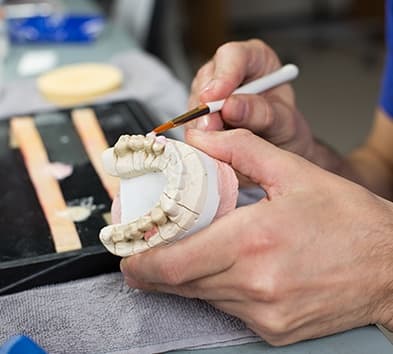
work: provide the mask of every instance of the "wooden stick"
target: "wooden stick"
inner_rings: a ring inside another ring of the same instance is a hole
[[[68,208],[64,199],[58,182],[49,171],[48,167],[50,164],[44,145],[32,117],[16,117],[11,119],[11,132],[17,141],[19,147],[25,162],[26,167],[49,226],[56,252],[65,252],[82,248],[77,230],[73,221],[61,216],[60,213]]]
[[[101,128],[94,112],[92,109],[77,109],[72,111],[72,119],[74,124],[83,144],[91,162],[104,187],[107,191],[109,195],[113,200],[119,190],[119,179],[109,175],[104,170],[101,157],[104,150],[108,148],[108,145],[103,132]]]

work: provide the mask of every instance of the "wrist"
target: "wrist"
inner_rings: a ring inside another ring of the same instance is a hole
[[[393,221],[393,203],[380,199],[388,205],[389,210],[385,226],[386,232],[385,242],[378,247],[381,249],[381,258],[380,269],[376,271],[380,273],[377,299],[379,299],[375,312],[375,320],[374,322],[382,325],[389,330],[393,332]]]
[[[334,149],[330,147],[326,144],[313,136],[313,139],[309,149],[307,159],[324,169],[341,175],[341,173],[345,164],[345,159],[338,154]]]

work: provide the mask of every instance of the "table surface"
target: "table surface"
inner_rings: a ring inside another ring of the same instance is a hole
[[[320,354],[368,354],[372,353],[385,354],[393,354],[393,346],[377,327],[371,326],[349,331],[339,334],[318,339],[306,341],[283,347],[273,347],[263,342],[252,343],[229,347],[221,348],[198,350],[193,350],[192,353],[197,354],[235,354],[239,353],[256,354],[303,354],[307,353]],[[183,354],[190,354],[190,351],[181,350],[183,351],[174,351],[170,353]]]
[[[197,350],[191,351],[195,353],[211,354],[260,353],[272,354],[287,353],[295,354],[298,353],[318,353],[322,354],[339,353],[347,353],[368,354],[373,352],[380,354],[389,354],[393,353],[393,346],[383,334],[375,327],[366,327],[319,339],[307,341],[284,347],[278,348],[272,347],[265,343],[261,342],[221,348]],[[58,57],[58,66],[72,63],[81,62],[97,61],[101,62],[109,60],[113,55],[136,47],[135,42],[123,31],[113,24],[109,24],[96,42],[86,45],[20,45],[10,47],[9,55],[5,63],[4,72],[4,79],[7,81],[14,80],[20,77],[17,71],[18,62],[23,55],[29,51],[48,50],[54,50]],[[190,351],[181,350],[171,353],[183,354],[190,353]]]

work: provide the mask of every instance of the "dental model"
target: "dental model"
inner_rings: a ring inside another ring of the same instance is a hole
[[[146,137],[142,135],[122,135],[113,148],[107,149],[103,154],[103,164],[107,173],[120,178],[120,198],[115,199],[112,208],[112,220],[119,223],[104,227],[100,233],[100,240],[111,253],[123,257],[139,253],[154,247],[170,243],[192,234],[209,225],[213,220],[235,208],[238,192],[238,183],[235,173],[229,165],[214,159],[202,152],[184,143],[149,133]]]

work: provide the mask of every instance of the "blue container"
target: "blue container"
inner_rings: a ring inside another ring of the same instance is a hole
[[[47,16],[37,16],[26,18],[7,19],[7,25],[9,38],[12,43],[80,43],[93,41],[99,36],[103,29],[105,24],[104,17],[100,15],[58,14]]]

